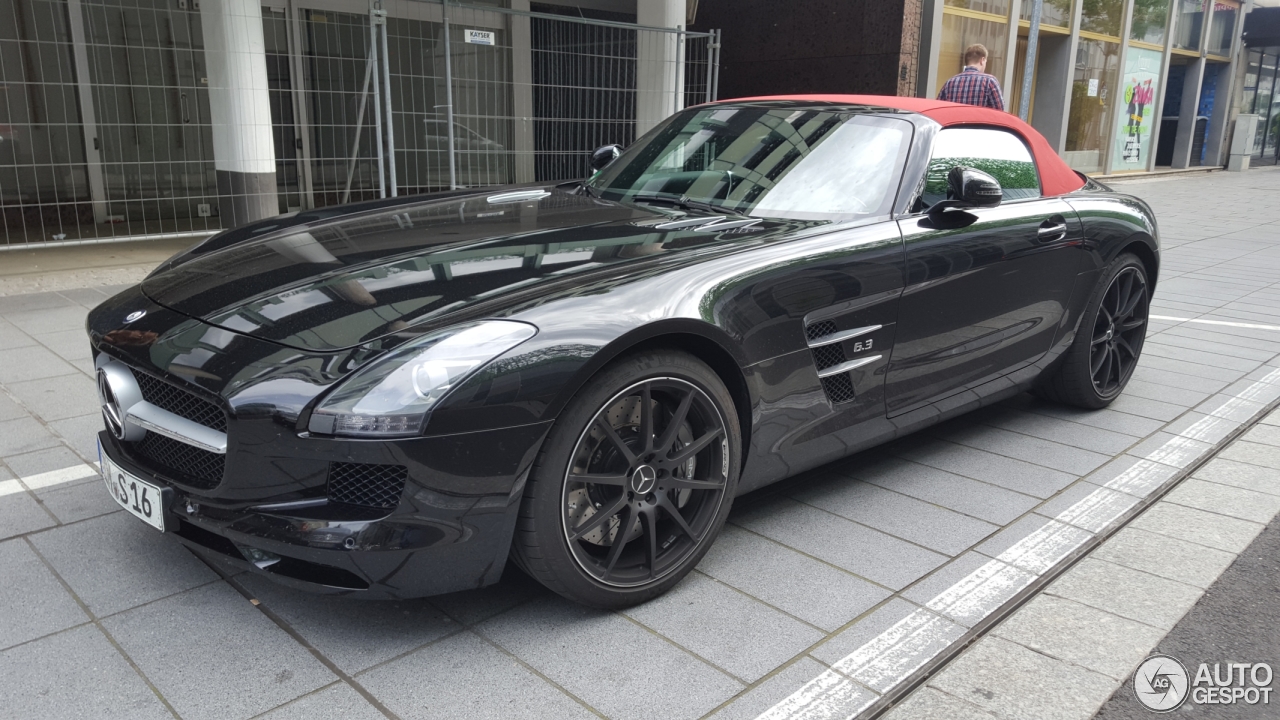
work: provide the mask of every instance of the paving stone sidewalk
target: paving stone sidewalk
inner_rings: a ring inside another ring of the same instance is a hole
[[[1280,646],[1275,644],[1279,579],[1273,550],[1280,544],[1280,413],[1275,411],[989,633],[884,716],[886,720],[958,720],[1004,718],[1091,718],[1102,708],[1097,720],[1137,719],[1155,716],[1135,699],[1130,680],[1137,665],[1155,651],[1179,658],[1193,674],[1199,662],[1265,662],[1280,667]],[[1280,714],[1275,705],[1199,706],[1190,701],[1177,711],[1176,717],[1215,718],[1267,718]],[[1269,539],[1259,548],[1255,540],[1268,524]],[[1229,566],[1236,577],[1223,577]],[[1219,577],[1229,586],[1218,588]]]
[[[1154,321],[1140,367],[1127,393],[1107,410],[1083,413],[1022,396],[739,500],[722,537],[689,580],[659,600],[621,614],[584,610],[542,590],[511,567],[493,588],[410,602],[362,602],[309,596],[198,561],[179,545],[119,512],[92,473],[98,416],[83,315],[113,289],[93,288],[0,297],[0,576],[11,580],[0,587],[0,706],[12,717],[303,717],[322,712],[343,717],[482,717],[750,718],[777,706],[895,622],[926,610],[930,598],[1021,543],[1059,514],[1208,418],[1244,422],[1280,396],[1280,384],[1268,382],[1280,359],[1280,172],[1260,170],[1125,185],[1154,204],[1166,250],[1153,312],[1168,319]],[[1078,564],[1079,594],[1045,595],[1036,608],[1081,610],[1090,583],[1141,570],[1098,557]],[[1166,511],[1166,522],[1189,528],[1204,509],[1187,500]],[[1116,663],[1093,671],[1091,690],[1104,701],[1121,668]],[[979,619],[948,614],[938,643],[952,642]],[[1244,466],[1271,450],[1271,444],[1246,439],[1232,448]],[[983,644],[1044,655],[995,632],[960,659],[971,658]],[[891,687],[844,678],[860,699],[872,700]],[[1208,572],[1198,578],[1154,579],[1201,591]],[[1222,437],[1180,444],[1186,453],[1204,451]],[[1199,477],[1217,493],[1231,483]],[[1094,531],[1072,526],[1063,531],[1081,539]],[[1113,611],[1118,623],[1147,623]],[[1178,618],[1171,616],[1150,627],[1166,630]]]

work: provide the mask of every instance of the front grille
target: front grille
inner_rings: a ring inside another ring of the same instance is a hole
[[[222,480],[225,464],[225,456],[198,448],[169,438],[154,432],[148,432],[141,441],[133,444],[136,454],[149,461],[150,465],[180,482],[201,489],[210,489],[218,485]]]
[[[825,320],[807,326],[806,331],[806,336],[808,340],[812,341],[836,332],[836,325],[831,320]]]
[[[846,361],[846,357],[842,347],[839,343],[822,346],[812,349],[812,353],[815,364],[818,370],[823,370],[840,364]]]
[[[227,422],[225,414],[217,405],[190,392],[167,383],[141,372],[134,372],[144,400],[156,406],[187,419],[220,432],[227,432]]]
[[[854,400],[856,396],[853,385],[849,377],[849,373],[842,373],[825,378],[821,381],[824,390],[832,403],[838,404]]]
[[[330,464],[328,484],[328,497],[335,502],[378,508],[391,509],[397,506],[402,495],[407,477],[407,468],[396,465],[388,465],[334,462]]]

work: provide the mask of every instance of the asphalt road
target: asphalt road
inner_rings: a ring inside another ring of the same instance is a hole
[[[1208,663],[1211,670],[1214,663],[1267,663],[1275,670],[1280,670],[1280,518],[1273,520],[1161,642],[1154,652],[1171,656],[1182,661],[1194,679],[1199,663]],[[1280,698],[1273,693],[1269,705],[1200,705],[1190,700],[1168,716],[1191,720],[1249,720],[1280,717]],[[1131,683],[1125,682],[1094,717],[1098,720],[1148,720],[1156,716],[1139,703],[1133,693]],[[1280,688],[1274,679],[1270,687]]]

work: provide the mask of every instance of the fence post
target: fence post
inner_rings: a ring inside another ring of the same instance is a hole
[[[452,87],[453,81],[451,59],[451,32],[447,0],[442,0],[442,7],[445,54],[446,111],[450,189],[458,189],[456,167],[453,95]]]
[[[718,90],[719,74],[721,51],[721,30],[716,28],[713,32],[713,45],[715,52],[715,56],[714,66],[710,69],[711,75],[711,101],[718,100]]]
[[[397,197],[397,189],[394,124],[390,74],[390,57],[388,47],[388,26],[386,12],[382,7],[382,0],[373,0],[378,22],[381,28],[382,65],[386,108],[387,155],[391,197]]]
[[[380,84],[375,80],[372,84],[374,95],[375,129],[375,152],[377,161],[379,193],[379,197],[386,198],[385,173],[383,150],[383,134]],[[377,50],[378,42],[377,33],[376,12],[372,6],[378,0],[371,0],[371,5],[369,22],[370,60],[371,65],[369,71],[376,75]]]

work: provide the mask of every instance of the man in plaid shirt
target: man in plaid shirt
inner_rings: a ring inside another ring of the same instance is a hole
[[[965,52],[965,66],[962,72],[948,80],[943,86],[938,95],[938,100],[981,106],[1003,111],[1004,107],[1001,90],[995,77],[985,73],[988,51],[982,44],[976,44],[968,47]]]

